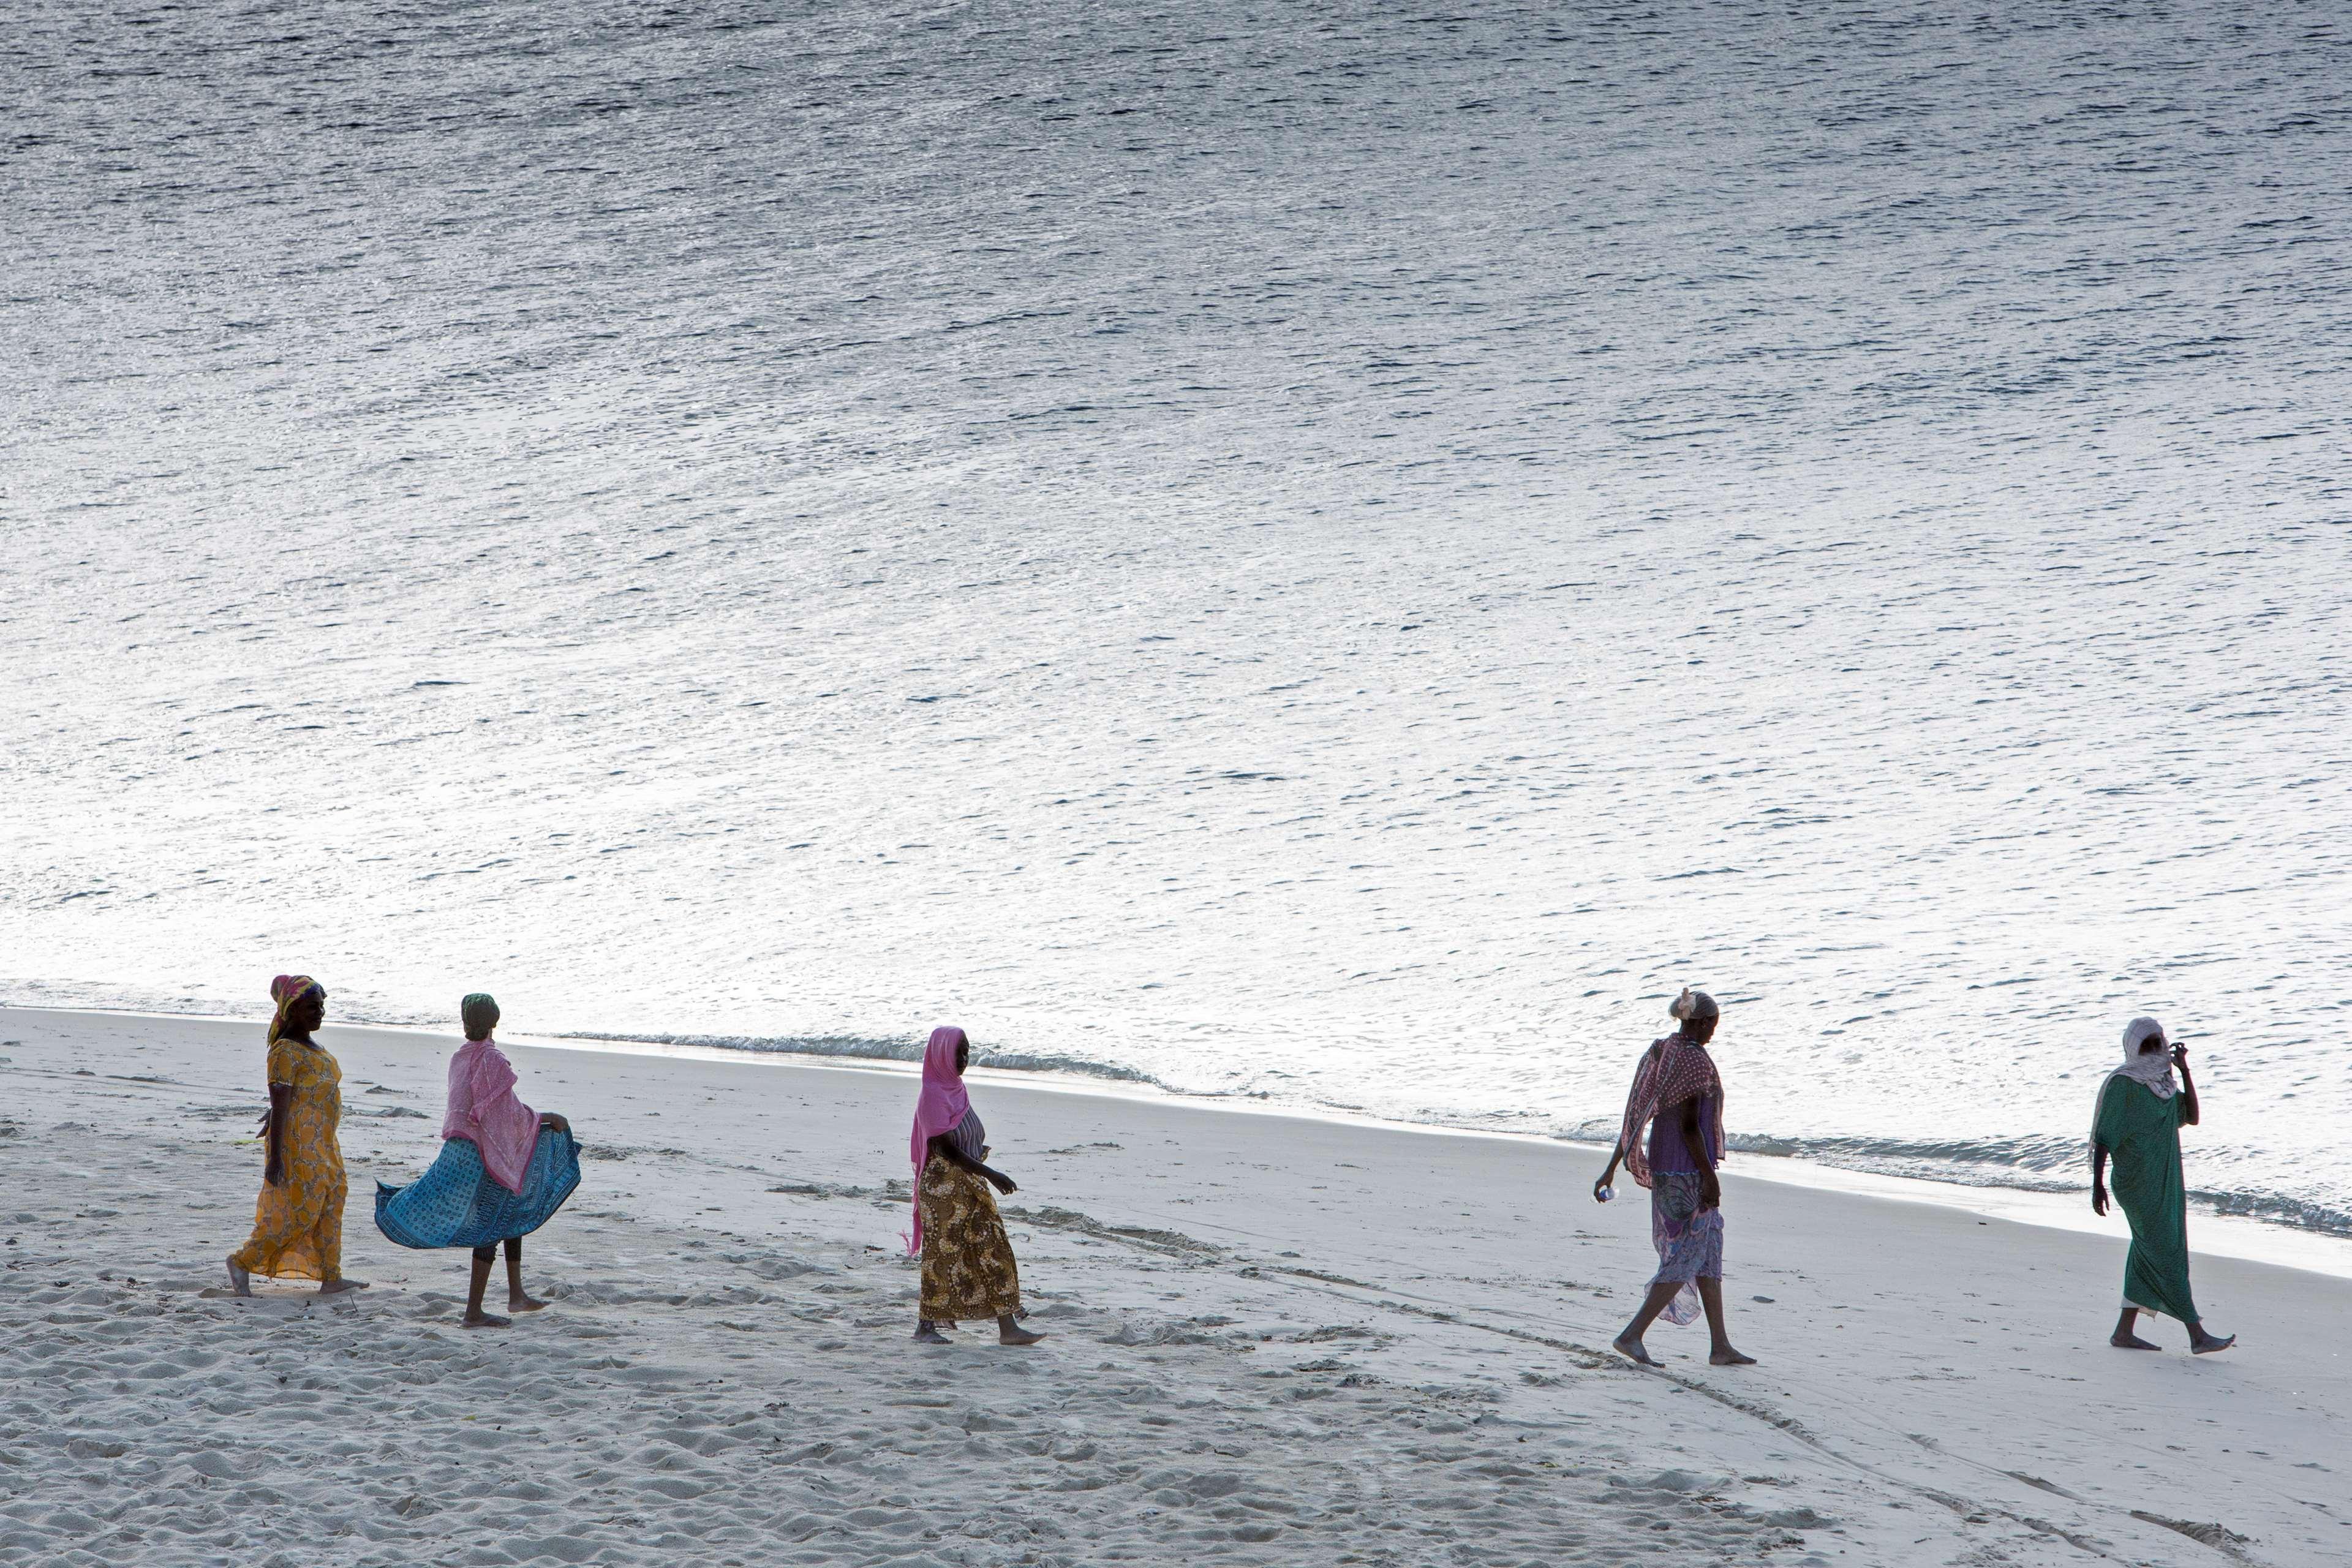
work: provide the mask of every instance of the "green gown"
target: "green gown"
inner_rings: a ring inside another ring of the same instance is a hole
[[[2093,1137],[2111,1154],[2110,1189],[2129,1222],[2133,1238],[2126,1259],[2123,1296],[2126,1304],[2193,1324],[2200,1320],[2189,1289],[2184,1183],[2179,1131],[2188,1116],[2188,1095],[2183,1091],[2164,1099],[2130,1078],[2120,1075],[2109,1079],[2100,1102]]]

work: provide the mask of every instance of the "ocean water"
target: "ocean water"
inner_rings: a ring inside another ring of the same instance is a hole
[[[2189,1043],[2207,1097],[2189,1180],[2218,1206],[2352,1231],[2352,27],[2328,5],[1471,6],[478,4],[13,7],[0,67],[0,1001],[260,1013],[272,973],[315,973],[343,1018],[446,1021],[464,991],[496,990],[511,1028],[904,1055],[935,1021],[961,1021],[997,1062],[1537,1134],[1601,1131],[1682,984],[1723,997],[1729,1126],[1744,1145],[1962,1182],[2075,1182],[2092,1092],[2131,1014],[2155,1012]]]

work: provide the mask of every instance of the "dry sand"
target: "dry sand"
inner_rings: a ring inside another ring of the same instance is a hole
[[[2342,1349],[2352,1284],[2325,1275],[2200,1256],[2199,1296],[2237,1351],[2192,1360],[2168,1322],[2160,1356],[2109,1352],[2121,1241],[1729,1174],[1727,1292],[1752,1369],[1711,1369],[1700,1328],[1653,1331],[1665,1371],[1643,1373],[1605,1352],[1653,1264],[1643,1203],[1591,1204],[1596,1152],[1050,1091],[974,1072],[974,1094],[1019,1193],[1005,1204],[1042,1346],[1011,1352],[971,1327],[946,1351],[909,1344],[916,1274],[900,1257],[911,1080],[893,1072],[513,1047],[528,1100],[572,1115],[589,1154],[579,1195],[526,1249],[530,1279],[554,1305],[499,1334],[458,1330],[466,1258],[395,1249],[372,1226],[373,1180],[409,1181],[434,1155],[446,1037],[342,1027],[323,1036],[345,1068],[346,1268],[374,1288],[328,1302],[283,1286],[248,1302],[217,1294],[257,1185],[258,1025],[0,1010],[0,1563],[1265,1563],[2312,1564],[2352,1563],[2352,1363]]]

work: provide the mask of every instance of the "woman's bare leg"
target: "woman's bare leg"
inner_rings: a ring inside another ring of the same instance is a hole
[[[1652,1284],[1642,1307],[1612,1343],[1612,1348],[1640,1364],[1654,1366],[1658,1364],[1646,1351],[1643,1341],[1647,1330],[1672,1301],[1682,1287],[1677,1282],[1657,1282]]]
[[[493,1247],[483,1247],[473,1249],[467,1303],[461,1326],[469,1329],[509,1327],[510,1319],[486,1313],[483,1309],[483,1298],[497,1249]]]
[[[247,1299],[252,1296],[249,1271],[236,1262],[235,1255],[231,1255],[226,1262],[232,1286],[233,1295]]]
[[[514,1237],[506,1239],[504,1244],[509,1290],[509,1306],[511,1312],[536,1311],[545,1307],[547,1302],[530,1297],[523,1288],[520,1265],[521,1237]]]
[[[1005,1313],[999,1317],[1000,1342],[1006,1345],[1027,1345],[1036,1343],[1046,1336],[1041,1332],[1027,1330],[1020,1326],[1017,1313]]]
[[[2135,1331],[2139,1309],[2126,1305],[2122,1309],[2120,1317],[2109,1342],[2115,1348],[2153,1352],[2160,1349],[2158,1345],[2138,1336]]]
[[[953,1342],[941,1332],[940,1327],[930,1320],[919,1318],[917,1329],[912,1338],[918,1342],[932,1344],[950,1344]]]
[[[2227,1349],[2233,1344],[2236,1336],[2218,1337],[2210,1333],[2200,1321],[2189,1323],[2192,1352],[2199,1354],[2213,1353]]]
[[[1755,1359],[1740,1352],[1731,1345],[1727,1336],[1720,1279],[1702,1276],[1696,1281],[1710,1333],[1711,1346],[1709,1360],[1715,1365],[1756,1365]]]

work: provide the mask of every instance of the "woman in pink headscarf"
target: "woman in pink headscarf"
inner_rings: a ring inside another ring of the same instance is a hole
[[[400,1188],[378,1182],[376,1221],[379,1230],[401,1246],[416,1248],[471,1247],[472,1264],[464,1329],[504,1329],[512,1320],[483,1310],[490,1270],[501,1244],[505,1253],[509,1312],[530,1312],[547,1305],[526,1293],[521,1278],[521,1241],[556,1213],[580,1184],[579,1151],[567,1119],[555,1112],[535,1111],[518,1097],[516,1070],[493,1037],[501,1011],[489,994],[466,995],[459,1007],[467,1041],[452,1057],[448,1071],[448,1095],[439,1156],[417,1182]]]
[[[962,1028],[944,1026],[933,1030],[927,1047],[909,1147],[914,1171],[914,1215],[908,1250],[922,1261],[919,1313],[914,1339],[923,1343],[949,1344],[943,1331],[961,1321],[996,1318],[1004,1345],[1035,1344],[1044,1335],[1020,1327],[1021,1304],[1017,1266],[989,1187],[1009,1195],[1018,1189],[1010,1178],[983,1163],[989,1151],[983,1126],[971,1104],[961,1078],[970,1059],[970,1042]]]

